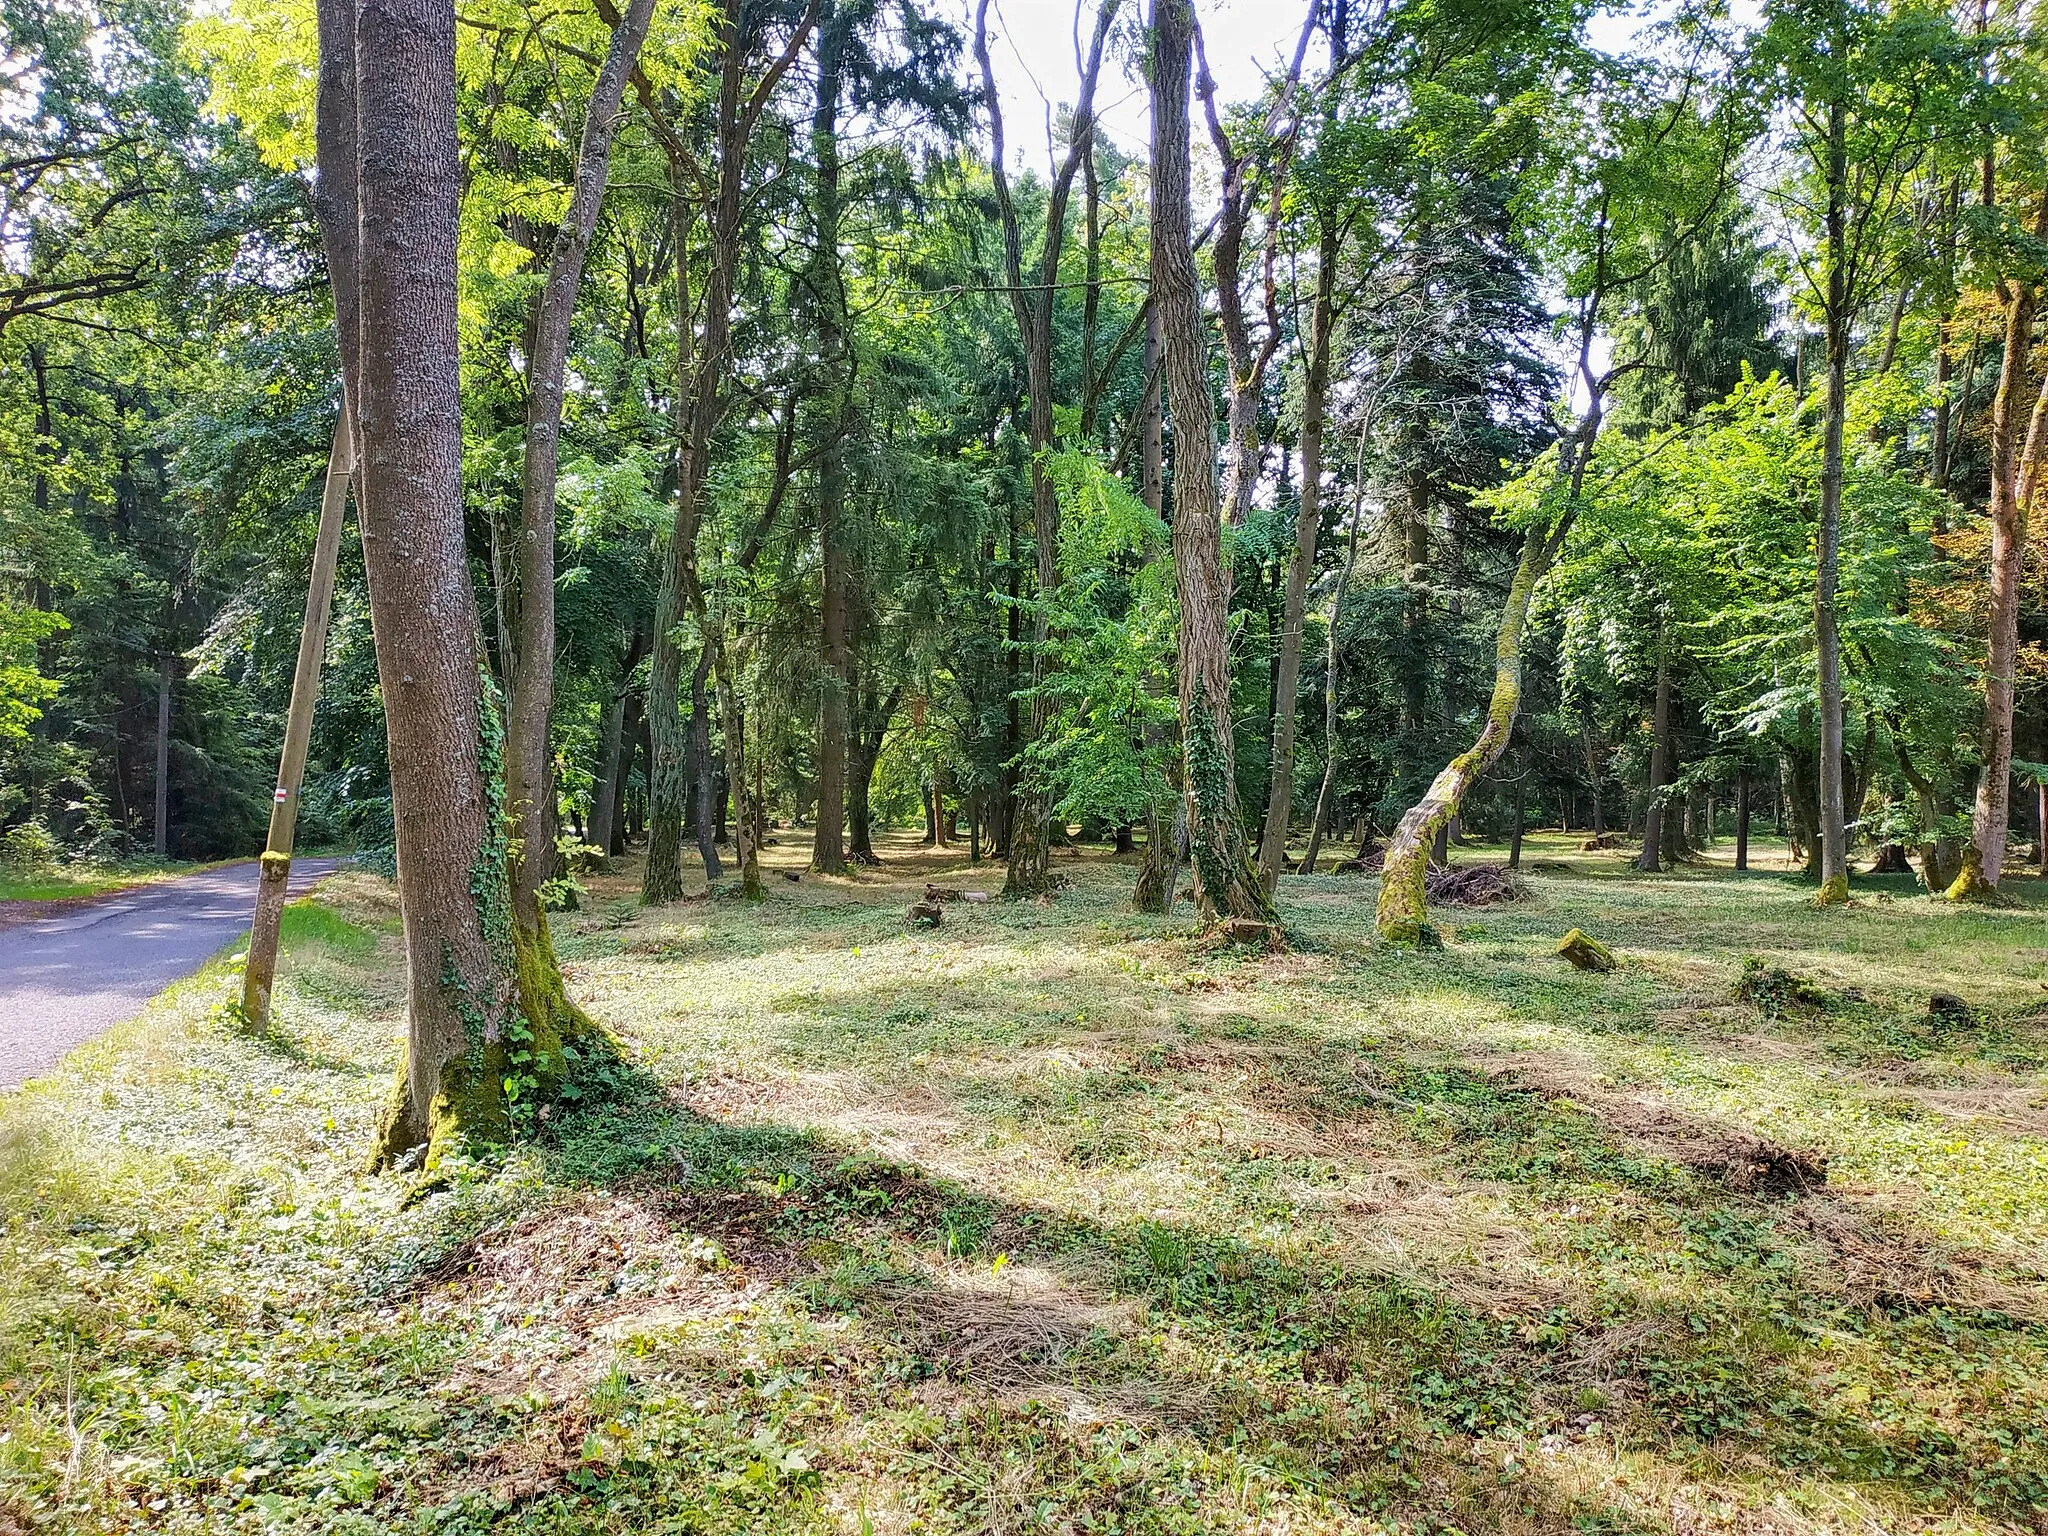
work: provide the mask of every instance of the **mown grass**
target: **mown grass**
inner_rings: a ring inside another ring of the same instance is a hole
[[[63,865],[29,875],[0,864],[0,903],[26,902],[37,903],[87,899],[217,868],[238,860],[200,862],[143,858],[116,863],[89,865]]]
[[[1443,917],[1442,953],[1389,953],[1370,939],[1370,885],[1334,876],[1285,882],[1288,955],[1205,948],[1185,915],[1147,919],[1126,906],[1130,870],[1095,857],[1061,861],[1070,884],[1051,905],[951,904],[938,932],[906,934],[902,907],[926,878],[992,890],[1000,876],[897,844],[888,869],[853,880],[771,880],[765,905],[706,899],[643,914],[613,877],[557,933],[576,996],[621,1033],[629,1052],[529,1146],[425,1193],[360,1171],[403,1009],[388,887],[351,875],[290,910],[277,1031],[247,1040],[213,1021],[228,978],[210,972],[0,1107],[0,1527],[89,1531],[2022,1532],[2048,1523],[2048,954],[2037,911],[1957,911],[1875,881],[1849,912],[1814,912],[1796,881],[1711,867],[1646,878],[1556,837],[1531,841],[1531,901]],[[1826,1185],[1762,1194],[1732,1171],[1764,1145],[1828,1158]],[[1734,994],[1748,955],[1805,977],[1817,1002],[1761,1009]],[[1620,970],[1582,977],[1548,953],[1571,925],[1613,945]],[[1930,1016],[1932,991],[1961,994],[1971,1020]]]

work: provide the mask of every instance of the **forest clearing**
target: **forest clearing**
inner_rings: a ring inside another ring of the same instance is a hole
[[[503,1160],[449,1162],[431,1193],[362,1168],[404,1025],[393,886],[357,873],[290,909],[273,1034],[254,1040],[220,1019],[234,976],[217,966],[0,1108],[0,1194],[16,1212],[0,1252],[0,1524],[80,1531],[2026,1532],[2048,1502],[2048,1023],[2039,892],[2018,880],[2026,911],[1947,907],[1888,880],[1843,914],[1815,910],[1797,875],[1702,865],[1651,878],[1548,833],[1528,840],[1528,900],[1455,913],[1440,953],[1397,950],[1370,937],[1370,879],[1330,875],[1286,884],[1287,954],[1212,945],[1190,919],[1132,913],[1126,868],[1096,853],[1054,859],[1067,883],[1051,905],[951,902],[937,931],[905,932],[903,909],[930,881],[973,891],[988,869],[891,837],[881,870],[770,883],[768,899],[637,908],[629,873],[603,878],[557,939],[573,993],[630,1043],[618,1071]],[[1582,975],[1551,952],[1572,926],[1613,946],[1616,970]],[[1809,987],[1741,986],[1752,956]],[[1929,1015],[1934,992],[1959,994],[1967,1014]],[[1764,1145],[1801,1161],[1764,1170]]]
[[[0,1536],[577,1536],[735,1532],[870,1536],[2048,1536],[2048,0],[0,0]]]

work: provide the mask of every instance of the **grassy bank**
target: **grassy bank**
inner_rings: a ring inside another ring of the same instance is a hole
[[[632,1060],[528,1147],[408,1204],[408,1183],[360,1173],[403,1007],[389,887],[349,875],[291,913],[277,1035],[251,1042],[213,1022],[228,977],[211,971],[0,1107],[0,1529],[79,1531],[2030,1532],[2048,1520],[2048,963],[2039,911],[1955,911],[1878,881],[1849,912],[1817,913],[1784,875],[1710,868],[1643,878],[1564,839],[1534,839],[1529,902],[1444,917],[1442,953],[1393,954],[1370,940],[1370,885],[1337,876],[1287,881],[1281,901],[1296,943],[1280,957],[1200,946],[1188,921],[1133,914],[1126,866],[1086,857],[1051,905],[951,904],[938,932],[905,934],[903,908],[927,878],[993,891],[1000,878],[900,844],[859,880],[771,879],[763,907],[710,899],[642,913],[615,877],[559,933],[574,993],[627,1039]],[[1576,925],[1617,949],[1617,972],[1580,976],[1549,952]],[[1928,1013],[1933,991],[1959,994],[1970,1016]]]

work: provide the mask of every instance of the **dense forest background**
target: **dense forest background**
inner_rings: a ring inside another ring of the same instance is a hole
[[[2030,838],[2042,741],[2043,566],[2025,520],[2041,430],[2031,363],[2045,230],[2037,47],[2017,8],[1782,3],[1743,26],[1687,9],[1634,24],[1623,55],[1593,45],[1590,6],[1533,0],[1444,8],[1330,0],[1258,102],[1196,96],[1194,230],[1221,463],[1235,800],[1254,848],[1263,824],[1341,858],[1385,835],[1484,726],[1526,529],[1545,518],[1558,546],[1532,591],[1513,738],[1456,806],[1455,838],[1544,823],[1648,839],[1650,863],[1767,817],[1821,870],[1829,710],[1817,613],[1831,420],[1839,425],[1839,774],[1850,837],[1879,860],[1914,858],[1946,888],[1969,847],[1983,764],[2011,757],[2014,786],[1990,814]],[[993,146],[975,16],[883,0],[664,4],[633,70],[571,327],[560,453],[552,781],[564,842],[624,852],[670,807],[716,871],[740,763],[759,819],[811,829],[834,802],[820,867],[867,856],[871,826],[914,824],[994,858],[1011,855],[1019,806],[1050,805],[1053,833],[1139,846],[1176,818],[1173,417],[1162,405],[1146,145],[1117,143],[1073,105]],[[0,161],[0,824],[75,858],[240,856],[261,847],[339,389],[332,307],[312,202],[314,39],[310,4],[5,3]],[[502,680],[515,647],[527,354],[612,9],[532,10],[485,0],[460,13],[463,517],[484,653]],[[386,746],[359,538],[348,528],[299,840],[377,850],[393,842]],[[689,400],[718,371],[691,566],[702,601],[661,614]],[[1076,19],[1082,76],[1145,78],[1146,17],[1114,4]],[[718,111],[722,73],[736,72],[752,112],[736,140]],[[2017,683],[2002,750],[1985,680]],[[674,787],[655,768],[665,728],[684,754]],[[2016,663],[1995,654],[2003,603],[2016,627]]]

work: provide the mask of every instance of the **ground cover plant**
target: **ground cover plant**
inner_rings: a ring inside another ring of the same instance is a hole
[[[1136,914],[1123,863],[1060,853],[1050,902],[950,902],[937,929],[907,932],[902,913],[928,880],[975,890],[988,873],[893,839],[879,871],[769,883],[761,907],[706,894],[643,910],[629,875],[597,876],[556,937],[572,996],[616,1031],[623,1049],[509,1153],[372,1176],[363,1161],[403,1029],[393,887],[354,873],[289,909],[274,1028],[254,1038],[229,1023],[232,961],[211,968],[0,1106],[0,1529],[15,1531],[1303,1531],[2037,1531],[2048,1509],[2048,1031],[2038,893],[2015,878],[2027,910],[1952,907],[1881,881],[1846,913],[1817,911],[1797,875],[1700,863],[1652,878],[1563,837],[1534,837],[1525,899],[1445,922],[1441,951],[1393,949],[1372,937],[1370,879],[1324,875],[1281,887],[1286,953],[1204,939],[1189,913]],[[1617,969],[1582,975],[1551,952],[1571,926],[1610,945]]]

